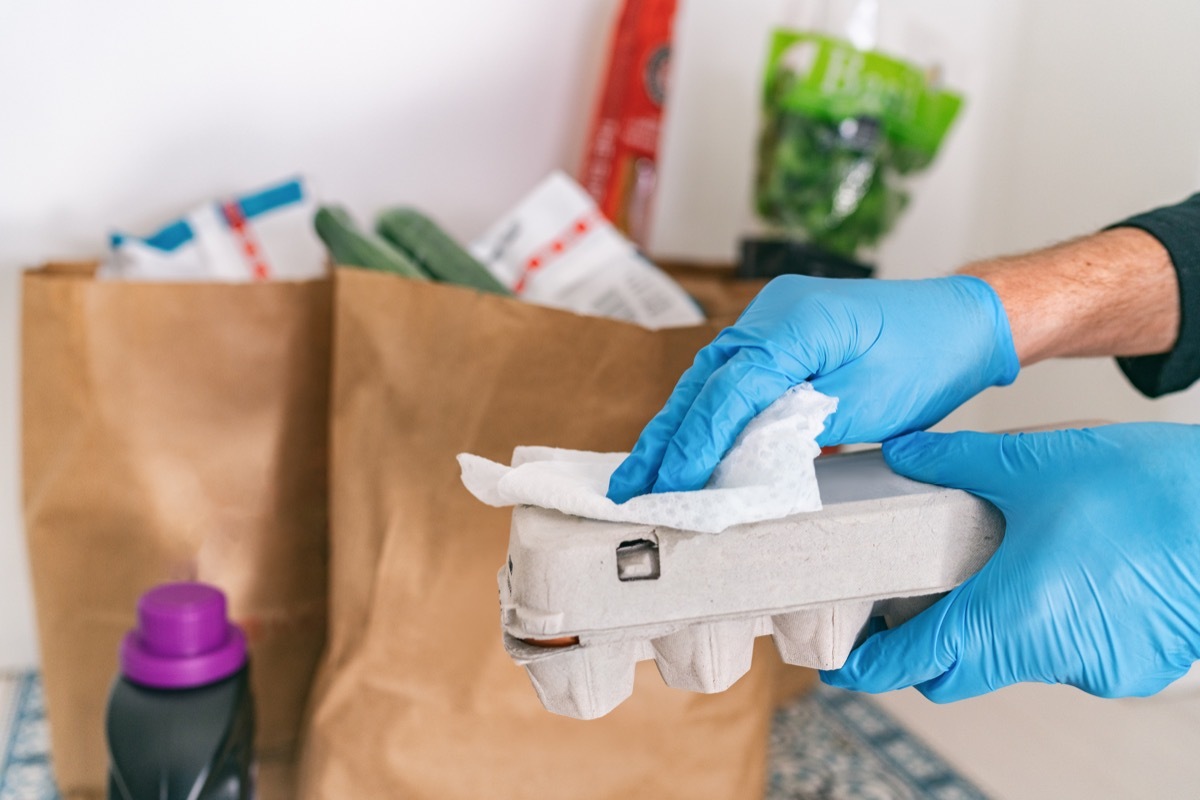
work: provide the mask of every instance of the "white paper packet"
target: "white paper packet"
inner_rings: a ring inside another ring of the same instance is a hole
[[[311,224],[317,205],[304,179],[296,178],[251,193],[201,205],[183,217],[170,222],[148,237],[136,237],[117,232],[110,236],[110,256],[97,275],[104,279],[143,281],[257,281],[283,279],[298,280],[318,277],[326,273],[326,253]]]
[[[655,328],[698,324],[705,319],[698,306],[677,283],[639,254],[634,246],[603,215],[588,193],[566,175],[556,171],[544,180],[513,209],[471,245],[471,252],[502,282],[524,300],[586,314],[616,318]]]

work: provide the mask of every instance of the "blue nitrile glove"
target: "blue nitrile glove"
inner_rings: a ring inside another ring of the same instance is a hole
[[[873,693],[914,685],[930,700],[945,702],[976,696],[1016,682],[1067,683],[1099,697],[1151,695],[1184,674],[1200,656],[1200,426],[1145,423],[1031,434],[917,433],[886,443],[883,453],[894,470],[917,480],[965,489],[993,502],[1005,516],[1008,525],[1002,543],[981,571],[909,622],[869,637],[838,670],[821,673],[825,683]]]
[[[898,434],[926,428],[987,387],[1012,383],[1019,368],[1005,311],[993,289],[980,278],[960,276],[914,281],[855,280],[786,276],[770,281],[737,321],[697,354],[694,364],[684,373],[664,407],[647,426],[630,455],[613,474],[607,496],[619,503],[644,493],[701,489],[745,425],[791,387],[811,378],[815,389],[840,400],[819,441],[822,445],[881,441]]]

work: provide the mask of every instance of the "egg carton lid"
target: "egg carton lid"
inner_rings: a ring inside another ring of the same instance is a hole
[[[748,670],[754,637],[771,634],[785,662],[821,668],[840,667],[873,616],[897,625],[977,571],[1003,538],[1003,518],[992,505],[965,492],[915,482],[892,473],[877,450],[819,458],[816,465],[824,507],[820,511],[735,527],[718,534],[583,519],[533,507],[514,508],[508,559],[498,574],[505,647],[514,660],[526,668],[547,709],[579,718],[601,716],[630,694],[635,662],[654,658],[667,684],[697,691],[722,691]],[[531,639],[578,640],[572,647],[546,647],[525,643]]]

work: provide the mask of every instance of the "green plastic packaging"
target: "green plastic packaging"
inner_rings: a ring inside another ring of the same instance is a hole
[[[771,38],[764,78],[763,121],[759,142],[755,194],[756,213],[775,231],[851,259],[877,244],[892,228],[909,200],[906,178],[930,166],[961,107],[962,96],[939,87],[924,70],[888,54],[857,49],[847,41],[812,32],[779,29]]]

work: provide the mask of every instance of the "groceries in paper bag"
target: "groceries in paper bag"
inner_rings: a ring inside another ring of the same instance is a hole
[[[837,259],[853,262],[867,258],[893,228],[909,202],[910,178],[930,166],[962,106],[962,96],[942,86],[941,71],[924,52],[900,55],[878,49],[878,0],[829,0],[847,16],[845,25],[775,29],[769,42],[763,79],[762,111],[754,192],[755,211],[770,235],[766,242],[791,244],[809,260],[832,259],[840,265],[840,274],[849,274]],[[779,257],[778,249],[753,240],[745,256]]]
[[[471,245],[468,252],[421,212],[406,207],[386,211],[378,216],[375,233],[361,229],[344,209],[328,205],[317,212],[315,226],[335,262],[395,273],[412,279],[442,281],[590,315],[621,319],[653,329],[698,324],[705,319],[698,306],[678,284],[639,254],[636,248],[606,219],[589,195],[565,174],[555,171]]]
[[[118,232],[110,236],[110,255],[98,274],[99,278],[146,281],[259,281],[277,279],[298,280],[319,277],[326,272],[324,253],[310,226],[316,204],[304,179],[296,178],[258,191],[200,205],[185,216],[167,223],[150,236],[138,237]]]

